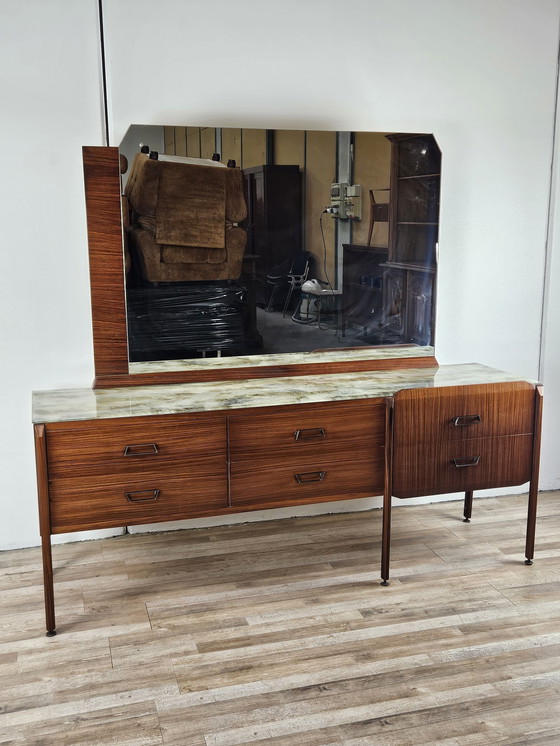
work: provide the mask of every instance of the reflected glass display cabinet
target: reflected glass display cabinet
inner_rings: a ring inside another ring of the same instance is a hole
[[[441,151],[432,135],[393,134],[386,137],[392,142],[389,224],[389,242],[388,259],[384,266],[384,326],[387,336],[393,341],[426,345],[433,345],[435,278],[437,259],[441,164]]]

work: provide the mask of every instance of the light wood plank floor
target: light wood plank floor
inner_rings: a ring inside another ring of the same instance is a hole
[[[392,582],[387,589],[379,585],[381,511],[345,514],[160,534],[124,536],[54,547],[58,637],[45,638],[39,549],[0,552],[0,743],[64,746],[106,745],[227,746],[265,743],[274,746],[417,746],[560,745],[560,492],[540,496],[536,559],[532,568],[523,564],[526,496],[475,500],[472,524],[462,523],[460,502],[394,508]]]

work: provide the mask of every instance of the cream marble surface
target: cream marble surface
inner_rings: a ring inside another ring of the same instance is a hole
[[[33,423],[40,423],[211,411],[329,401],[384,397],[393,395],[401,389],[434,387],[519,381],[525,379],[496,369],[473,363],[428,369],[403,369],[341,374],[334,374],[164,385],[126,387],[107,389],[67,389],[33,392]]]
[[[208,368],[209,363],[215,368],[235,368],[258,367],[312,363],[314,364],[347,361],[389,359],[399,359],[417,357],[429,357],[434,355],[434,348],[430,346],[401,345],[399,346],[381,346],[374,348],[357,348],[343,352],[339,349],[335,349],[317,352],[235,356],[229,357],[186,360],[172,360],[129,363],[129,370],[130,374],[198,370]]]

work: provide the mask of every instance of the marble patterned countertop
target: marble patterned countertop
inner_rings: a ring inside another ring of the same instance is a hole
[[[146,373],[156,373],[176,371],[195,371],[207,368],[210,359],[213,369],[277,366],[300,364],[322,364],[341,361],[341,350],[336,348],[321,351],[293,353],[202,358],[185,360],[154,361],[129,363],[129,372],[133,374]],[[356,348],[344,351],[344,360],[349,361],[430,357],[434,356],[434,348],[429,346],[420,346],[408,344],[403,345]]]
[[[43,423],[213,411],[343,400],[364,399],[392,396],[400,389],[455,386],[520,381],[524,378],[475,363],[428,368],[410,368],[390,370],[252,379],[248,380],[139,386],[105,389],[66,389],[34,392],[32,418],[35,424]]]

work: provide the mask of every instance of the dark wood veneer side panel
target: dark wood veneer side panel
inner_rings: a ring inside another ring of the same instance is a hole
[[[125,299],[123,275],[124,270],[123,257],[120,176],[118,148],[103,147],[83,147],[83,155],[90,266],[90,276],[95,368],[96,376],[128,375],[128,354]]]

